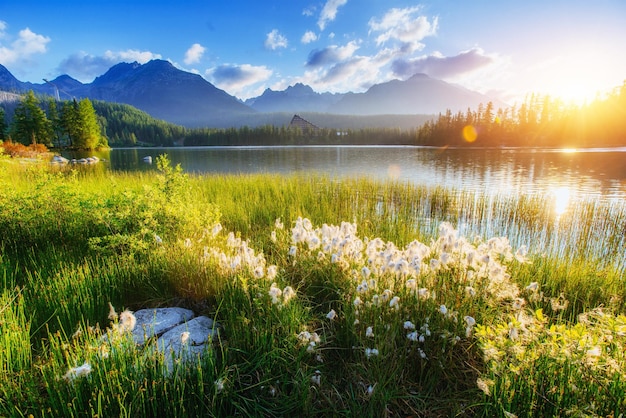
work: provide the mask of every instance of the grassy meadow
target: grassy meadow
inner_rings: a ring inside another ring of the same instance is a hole
[[[482,417],[587,416],[618,417],[626,411],[626,256],[626,202],[579,201],[557,217],[552,197],[484,195],[432,187],[358,179],[338,180],[322,176],[235,175],[189,176],[160,157],[154,173],[109,173],[60,169],[3,158],[0,167],[0,417],[299,416],[473,416]],[[109,303],[119,311],[178,305],[215,318],[223,328],[210,349],[195,363],[176,362],[168,372],[166,355],[134,344],[109,316]]]

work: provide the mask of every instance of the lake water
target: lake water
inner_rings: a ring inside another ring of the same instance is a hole
[[[167,154],[174,165],[179,164],[188,173],[271,173],[288,174],[312,172],[323,173],[336,178],[364,176],[381,180],[391,179],[404,182],[500,194],[552,194],[567,200],[590,199],[601,199],[626,201],[626,148],[572,150],[552,149],[447,149],[424,147],[354,146],[284,146],[278,147],[201,147],[169,148],[129,148],[90,153],[106,160],[101,166],[116,171],[155,170],[155,165],[144,162],[143,157],[151,156],[154,162],[158,155]],[[64,155],[70,157],[83,157],[84,155]]]

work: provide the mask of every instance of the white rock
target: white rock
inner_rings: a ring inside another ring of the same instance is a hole
[[[193,354],[203,350],[213,337],[217,335],[219,325],[211,319],[205,316],[201,316],[192,319],[171,329],[165,333],[158,339],[157,344],[160,350],[167,354],[171,352],[177,357],[187,353]]]
[[[189,320],[194,317],[193,311],[177,307],[167,308],[146,309],[140,310],[134,313],[137,320],[136,326],[133,330],[133,338],[136,343],[140,345],[144,344],[146,340],[155,336],[160,336],[169,330]]]

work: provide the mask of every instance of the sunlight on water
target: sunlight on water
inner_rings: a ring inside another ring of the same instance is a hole
[[[565,148],[561,149],[562,154],[563,153],[570,154],[570,153],[574,153],[578,152],[578,150],[574,148]]]
[[[550,193],[554,198],[555,203],[554,208],[554,212],[557,218],[564,214],[568,209],[572,195],[572,191],[570,187],[564,186],[559,187],[555,187],[550,189]]]

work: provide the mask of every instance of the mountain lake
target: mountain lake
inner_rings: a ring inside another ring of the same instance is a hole
[[[265,146],[261,147],[222,147],[118,148],[112,150],[62,154],[69,159],[96,156],[105,161],[91,165],[88,169],[120,171],[156,170],[156,157],[166,153],[173,165],[180,164],[185,172],[196,174],[241,174],[254,173],[293,174],[320,173],[334,178],[351,177],[367,177],[379,180],[391,180],[429,186],[436,186],[492,194],[552,194],[560,201],[596,199],[626,203],[626,148],[558,149],[533,149],[521,148],[473,149],[399,146]],[[145,157],[151,157],[152,163],[146,162]]]

